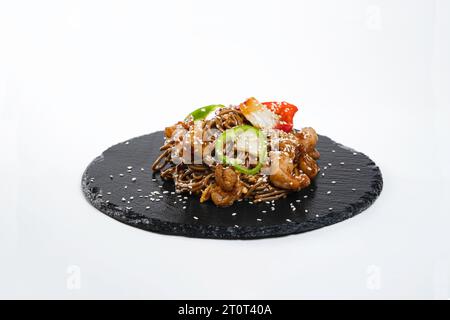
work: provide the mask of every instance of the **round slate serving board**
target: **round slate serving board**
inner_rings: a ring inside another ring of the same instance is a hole
[[[226,208],[218,208],[211,201],[200,205],[198,197],[175,194],[173,183],[164,181],[152,172],[151,165],[160,153],[159,149],[163,142],[163,132],[156,132],[115,145],[108,149],[88,166],[82,178],[82,190],[88,201],[96,208],[107,215],[121,222],[141,229],[164,234],[203,238],[228,239],[252,239],[272,237],[301,233],[340,222],[356,215],[371,205],[381,192],[383,182],[381,172],[372,160],[363,154],[341,145],[325,136],[319,136],[318,149],[321,155],[318,162],[321,171],[310,187],[299,192],[293,193],[286,198],[276,201],[274,209],[270,203],[252,204],[247,201],[236,202],[233,206]]]

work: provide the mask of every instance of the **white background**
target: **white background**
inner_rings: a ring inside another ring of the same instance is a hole
[[[0,124],[1,144],[0,167],[0,298],[298,298],[445,298],[450,296],[449,170],[450,0],[351,1],[242,1],[14,1],[0,0]],[[256,241],[225,241],[192,239],[147,233],[119,223],[98,212],[85,201],[80,190],[81,174],[91,160],[112,144],[162,128],[178,120],[194,108],[213,103],[235,104],[250,96],[263,100],[285,100],[301,106],[295,126],[314,126],[319,132],[369,155],[382,168],[385,184],[381,197],[366,212],[345,222],[306,234]]]

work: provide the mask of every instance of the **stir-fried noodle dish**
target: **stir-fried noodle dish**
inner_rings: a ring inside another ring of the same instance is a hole
[[[320,170],[316,161],[320,155],[316,148],[318,137],[314,129],[309,127],[298,130],[293,129],[293,119],[298,107],[285,102],[260,102],[253,97],[236,106],[212,105],[197,109],[183,120],[165,129],[165,142],[161,149],[161,153],[152,166],[153,172],[160,172],[161,178],[174,181],[176,193],[185,193],[198,196],[201,203],[211,200],[219,207],[231,206],[235,201],[246,199],[254,203],[272,201],[285,197],[292,192],[296,192],[309,186]]]

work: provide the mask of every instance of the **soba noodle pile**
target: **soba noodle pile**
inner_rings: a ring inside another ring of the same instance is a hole
[[[152,166],[153,171],[158,172],[163,179],[174,181],[177,193],[187,193],[198,196],[201,202],[212,200],[217,206],[228,206],[243,198],[256,203],[276,200],[287,196],[290,192],[294,192],[307,187],[320,170],[315,160],[319,158],[319,152],[315,149],[318,137],[313,128],[305,128],[299,131],[286,132],[274,129],[264,131],[268,141],[267,160],[261,172],[251,175],[240,172],[232,166],[222,163],[216,159],[214,146],[219,135],[224,131],[244,125],[251,125],[238,107],[231,106],[218,109],[211,119],[196,121],[184,121],[165,129],[165,144],[160,148],[162,152]],[[208,150],[207,156],[201,156],[199,161],[187,161],[181,154],[188,155],[195,158],[195,146],[201,151]],[[205,132],[216,132],[205,139],[196,139],[195,130]]]

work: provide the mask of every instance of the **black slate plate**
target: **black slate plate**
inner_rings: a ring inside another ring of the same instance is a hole
[[[228,208],[218,208],[211,202],[200,204],[198,197],[175,194],[173,183],[164,181],[157,175],[153,175],[150,166],[160,153],[159,149],[163,142],[163,132],[156,132],[121,143],[110,148],[92,162],[83,175],[82,188],[87,200],[100,211],[123,223],[146,230],[165,234],[204,238],[229,239],[251,239],[271,237],[300,233],[337,223],[354,216],[370,206],[381,192],[383,183],[381,172],[372,160],[363,154],[343,146],[324,136],[319,136],[318,150],[322,153],[319,162],[321,171],[310,187],[281,200],[276,201],[274,211],[271,204],[251,204],[246,201],[239,202]]]

